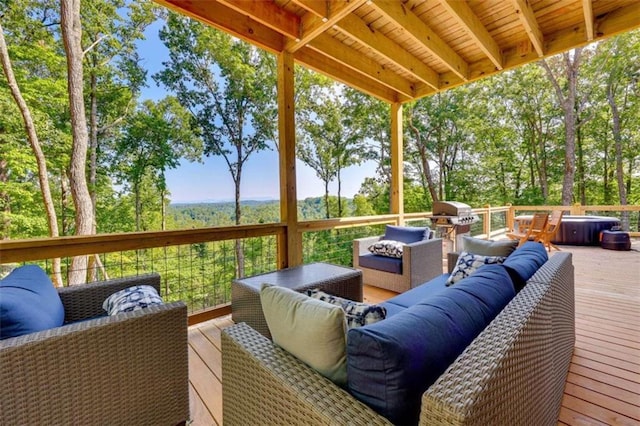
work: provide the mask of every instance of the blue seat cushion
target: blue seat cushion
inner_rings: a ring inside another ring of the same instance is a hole
[[[503,263],[512,279],[517,292],[524,287],[528,279],[532,277],[535,273],[548,259],[548,255],[542,243],[535,242],[526,242],[507,257]]]
[[[408,244],[424,240],[429,238],[431,234],[430,228],[426,227],[409,227],[386,225],[384,237],[382,239],[402,242]]]
[[[15,269],[6,277],[0,281],[0,339],[18,336],[61,326],[64,321],[64,308],[58,293],[46,273],[38,265],[25,265]]]
[[[402,259],[379,255],[371,254],[359,255],[359,265],[363,267],[398,274],[402,274]]]
[[[347,361],[348,389],[355,397],[368,405],[395,424],[417,424],[419,416],[422,394],[449,366],[516,294],[506,269],[500,265],[487,265],[482,267],[472,276],[394,315],[389,316],[386,320],[349,331],[347,341]]]
[[[406,292],[397,295],[380,304],[384,306],[392,305],[396,305],[402,308],[407,308],[442,291],[447,287],[446,282],[449,275],[447,274],[443,274],[426,283],[418,286]]]

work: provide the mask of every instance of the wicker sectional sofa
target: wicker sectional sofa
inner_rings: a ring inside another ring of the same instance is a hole
[[[500,312],[421,396],[419,424],[483,425],[494,424],[527,425],[533,424],[546,425],[556,424],[575,339],[574,318],[574,272],[570,253],[558,252],[544,263]],[[245,324],[240,323],[228,328],[222,334],[223,397],[224,422],[228,425],[261,424],[335,424],[364,425],[391,424],[390,421],[346,391],[325,378]]]

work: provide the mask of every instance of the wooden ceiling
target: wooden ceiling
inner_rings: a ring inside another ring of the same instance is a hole
[[[296,62],[388,102],[405,102],[472,81],[542,58],[640,27],[640,0],[345,0],[154,0],[170,9],[197,19],[274,53],[286,51],[292,53]]]

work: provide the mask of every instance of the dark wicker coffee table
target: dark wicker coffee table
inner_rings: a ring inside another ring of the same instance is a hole
[[[263,283],[267,283],[285,287],[301,292],[313,288],[318,288],[333,295],[361,302],[363,298],[362,279],[361,271],[351,268],[325,263],[313,263],[234,280],[232,284],[232,320],[237,323],[244,322],[267,337],[271,338],[263,313],[260,301],[260,289]]]

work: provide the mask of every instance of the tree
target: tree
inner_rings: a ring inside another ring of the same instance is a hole
[[[76,235],[91,235],[93,228],[93,209],[86,177],[86,161],[89,138],[88,139],[87,123],[84,102],[83,75],[82,29],[80,15],[80,0],[61,0],[61,21],[62,37],[67,58],[67,73],[72,136],[73,140],[70,164],[70,185],[76,211],[75,220]],[[69,284],[85,283],[88,264],[87,256],[77,256],[72,259],[69,277]]]
[[[350,166],[360,164],[368,158],[367,147],[363,134],[350,115],[351,109],[347,103],[341,100],[338,91],[341,90],[335,85],[322,91],[309,103],[308,110],[299,115],[299,122],[300,134],[298,140],[298,156],[302,161],[313,169],[324,184],[326,217],[330,218],[329,199],[329,183],[335,179],[338,186],[337,194],[338,216],[342,216],[343,212],[341,196],[341,171]]]
[[[562,60],[554,61],[557,71],[554,72],[546,59],[541,59],[540,64],[546,72],[547,76],[555,91],[557,101],[564,114],[565,142],[564,176],[562,188],[562,205],[570,205],[574,198],[574,186],[576,167],[576,134],[578,126],[578,118],[586,103],[586,96],[580,99],[578,90],[580,65],[583,58],[583,48],[577,48],[558,56]]]
[[[126,123],[122,136],[116,143],[114,161],[116,165],[116,173],[125,181],[130,183],[134,198],[136,231],[148,230],[141,225],[142,211],[142,185],[145,178],[150,178],[157,191],[160,195],[158,204],[162,206],[162,229],[165,229],[165,209],[167,191],[165,173],[167,169],[175,168],[183,157],[194,160],[201,155],[202,147],[201,142],[190,129],[190,115],[179,103],[175,97],[167,97],[157,103],[149,100],[144,102],[142,106]]]
[[[166,26],[160,31],[160,37],[170,50],[170,59],[165,64],[165,69],[153,77],[175,93],[181,104],[192,113],[194,129],[204,141],[204,151],[206,155],[222,156],[235,185],[235,223],[240,224],[242,219],[240,200],[243,167],[253,153],[266,149],[275,132],[273,116],[276,80],[274,58],[265,52],[191,19],[170,13]],[[236,242],[237,276],[244,276],[244,257],[240,240]]]
[[[55,210],[48,179],[48,174],[46,161],[37,133],[34,121],[32,117],[31,112],[24,98],[16,80],[4,35],[4,29],[0,23],[0,61],[12,95],[19,109],[24,122],[24,127],[31,147],[36,158],[40,188],[45,208],[50,237],[55,237],[59,236],[57,217]],[[60,266],[60,259],[53,259],[53,282],[58,287],[62,285]],[[4,171],[7,167],[6,160],[3,160],[0,166]]]
[[[625,178],[624,164],[625,156],[625,145],[627,149],[630,172],[638,158],[638,149],[633,149],[632,132],[638,130],[637,116],[640,110],[640,104],[637,99],[640,77],[640,36],[637,32],[622,35],[606,42],[602,48],[607,52],[602,60],[609,62],[605,68],[606,78],[605,89],[607,102],[611,113],[611,127],[615,150],[615,173],[620,205],[628,205],[628,193],[627,186],[630,186],[631,172],[626,183]],[[628,212],[623,212],[622,221],[623,229],[629,230],[629,217]]]

